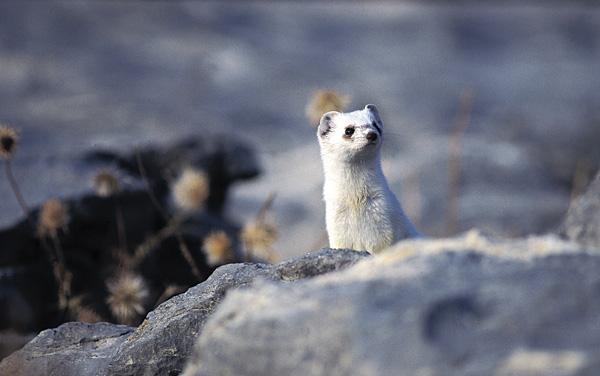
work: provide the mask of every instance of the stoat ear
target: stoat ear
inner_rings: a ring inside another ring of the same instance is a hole
[[[373,104],[367,104],[364,109],[368,111],[369,111],[372,116],[373,120],[375,120],[381,128],[383,125],[383,123],[379,114],[377,107]]]
[[[326,135],[326,134],[330,132],[333,126],[333,118],[340,113],[336,111],[332,111],[325,113],[321,118],[320,123],[318,127],[318,135],[322,137]]]

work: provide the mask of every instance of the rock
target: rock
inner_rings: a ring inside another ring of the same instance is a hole
[[[231,292],[204,326],[184,375],[432,375],[594,375],[600,372],[600,327],[597,319],[600,314],[600,256],[587,253],[579,245],[550,236],[508,241],[492,241],[472,232],[460,238],[445,240],[418,240],[399,243],[395,248],[343,271],[292,284],[263,282],[252,288]]]
[[[66,324],[55,330],[44,331],[24,348],[10,356],[0,363],[0,375],[25,375],[20,370],[38,370],[53,364],[52,374],[61,375],[172,375],[181,372],[186,358],[190,355],[196,337],[229,289],[244,287],[259,279],[273,281],[293,281],[348,267],[359,260],[368,256],[366,252],[324,249],[277,265],[255,264],[231,264],[220,267],[206,281],[167,301],[148,314],[145,321],[136,329],[108,324],[99,326],[80,324]],[[102,347],[105,342],[114,341],[110,349]],[[76,350],[79,354],[78,361],[71,363]],[[81,347],[72,347],[77,341],[86,343]],[[118,341],[114,340],[115,333],[123,331]],[[89,365],[85,365],[88,358]]]
[[[89,324],[74,322],[62,325],[55,329],[49,329],[42,332],[19,351],[0,362],[0,376],[20,376],[41,375],[52,376],[85,375],[99,375],[103,370],[107,361],[112,357],[134,328],[126,326],[106,323]]]
[[[594,180],[590,185],[585,193],[573,202],[561,227],[560,233],[570,239],[592,247],[600,248],[600,171]]]

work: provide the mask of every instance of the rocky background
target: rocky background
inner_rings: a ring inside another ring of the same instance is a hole
[[[592,193],[576,201],[600,166],[600,10],[586,2],[499,6],[356,2],[306,4],[246,2],[39,2],[3,1],[0,6],[0,123],[17,129],[20,141],[9,163],[28,207],[24,215],[4,173],[0,186],[0,358],[35,339],[0,365],[0,374],[222,374],[348,374],[448,374],[596,374],[597,302],[598,195]],[[322,89],[334,90],[341,106],[352,109],[376,102],[385,120],[384,169],[410,217],[428,236],[457,238],[403,244],[380,259],[348,251],[325,250],[302,256],[326,245],[321,194],[322,174],[309,101]],[[316,275],[349,267],[363,257],[369,259],[343,272],[312,279]],[[545,234],[524,241],[511,238],[554,232],[574,244]],[[227,289],[252,285],[251,289],[231,292],[222,304]],[[242,261],[255,263],[217,266]]]

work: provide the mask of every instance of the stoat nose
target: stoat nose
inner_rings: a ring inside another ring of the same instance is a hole
[[[378,136],[376,132],[373,132],[371,131],[367,133],[366,138],[368,141],[373,142],[377,140]]]

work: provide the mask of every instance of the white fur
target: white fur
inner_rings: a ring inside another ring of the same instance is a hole
[[[345,248],[377,252],[404,238],[420,236],[404,213],[398,200],[389,187],[381,169],[380,156],[383,137],[372,124],[375,120],[383,132],[383,125],[374,106],[370,105],[361,110],[348,113],[330,112],[324,115],[319,127],[318,136],[325,176],[324,195],[326,206],[326,224],[331,248]],[[369,142],[366,137],[369,132],[378,132],[377,142]],[[345,128],[354,125],[354,133],[351,138],[344,137]],[[322,136],[324,128],[330,130]]]

